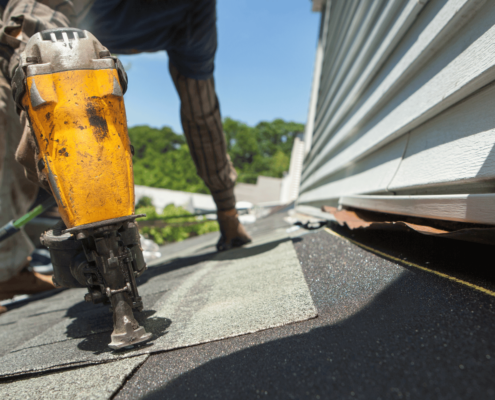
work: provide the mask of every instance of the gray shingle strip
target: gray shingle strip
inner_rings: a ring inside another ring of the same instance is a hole
[[[18,380],[0,385],[0,398],[5,399],[28,399],[33,398],[40,399],[66,399],[70,400],[89,399],[93,400],[108,399],[119,389],[129,375],[147,359],[148,355],[143,355],[113,362],[81,368],[55,372],[50,374],[46,374],[28,379]]]
[[[80,301],[84,295],[85,289],[70,289],[72,290],[51,291],[40,294],[42,298],[36,301],[36,296],[32,297],[35,299],[30,301],[25,304],[17,305],[7,313],[2,315],[0,319],[0,328],[13,322],[15,323],[22,319],[29,318],[40,315],[46,315],[56,311],[64,311],[73,304],[80,302]]]
[[[147,265],[152,268],[161,265],[165,262],[167,262],[177,258],[199,253],[212,252],[217,251],[215,246],[218,240],[219,236],[218,232],[212,232],[198,236],[180,242],[170,243],[160,247],[160,251],[162,255],[159,259],[153,260]]]
[[[113,352],[108,349],[109,331],[84,337],[55,342],[66,335],[68,325],[64,323],[32,340],[29,347],[22,346],[0,359],[0,373],[2,377],[52,369],[77,363],[96,363],[146,353],[173,349],[245,334],[312,318],[317,314],[295,252],[291,242],[285,234],[272,234],[260,239],[248,247],[217,254],[210,260],[201,262],[193,266],[176,269],[158,276],[170,290],[166,291],[149,311],[152,315],[145,321],[145,328],[154,333],[155,339],[147,345],[123,352]]]
[[[3,326],[0,327],[0,341],[1,345],[0,352],[0,357],[10,352],[11,350],[23,345],[24,343],[29,342],[32,338],[46,330],[51,328],[55,324],[63,318],[65,314],[65,310],[60,310],[62,311],[53,312],[48,315],[41,315],[29,318],[19,320],[18,323],[13,322],[7,323]]]
[[[12,310],[0,317],[0,356],[6,354],[12,350],[40,334],[49,329],[67,315],[68,308],[81,301],[84,291],[82,290],[67,290],[59,292],[45,294],[46,297],[41,300],[30,302]]]
[[[99,305],[95,306],[81,301],[82,296],[79,292],[78,302],[72,305],[66,312],[66,318],[62,318],[54,321],[53,326],[41,333],[37,336],[33,337],[14,348],[11,348],[11,352],[15,353],[22,349],[26,349],[74,339],[87,337],[95,334],[107,332],[108,338],[113,329],[112,315],[109,311],[109,307],[105,305]],[[140,324],[146,324],[146,319],[155,313],[154,305],[156,301],[182,283],[185,278],[200,266],[192,266],[176,270],[152,277],[139,287],[142,296],[145,309],[142,313],[136,313],[136,318]]]
[[[111,321],[107,312],[108,307],[96,307],[91,304],[85,304],[82,300],[87,289],[70,289],[53,291],[34,296],[25,304],[17,304],[15,308],[0,317],[0,357],[14,349],[18,349],[81,337],[94,333],[112,331]],[[139,288],[146,310],[154,305],[157,295],[173,288],[174,280],[169,272],[166,277],[156,276],[166,263],[180,256],[190,255],[198,250],[204,252],[204,248],[215,244],[219,234],[215,232],[183,241],[162,246],[163,257],[151,263],[149,274],[139,280]],[[78,326],[73,322],[81,317],[86,321]],[[183,278],[180,274],[188,273],[183,269],[176,277],[178,281]],[[64,325],[71,328],[70,336],[63,328]],[[90,320],[95,318],[99,320],[101,324]],[[91,319],[87,313],[96,314]],[[59,325],[55,330],[54,325]],[[46,330],[50,331],[42,335]],[[159,267],[155,268],[160,262]],[[149,275],[153,277],[148,279]]]

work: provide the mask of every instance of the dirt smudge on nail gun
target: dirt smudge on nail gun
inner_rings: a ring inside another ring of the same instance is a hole
[[[90,124],[93,129],[93,133],[97,141],[99,142],[105,139],[108,135],[108,126],[106,121],[104,117],[101,113],[99,109],[94,106],[91,104],[86,108]]]

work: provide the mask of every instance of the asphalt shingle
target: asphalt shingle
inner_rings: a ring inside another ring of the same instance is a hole
[[[111,316],[105,306],[98,307],[73,299],[68,303],[58,305],[67,307],[65,318],[39,334],[20,344],[0,359],[0,376],[4,377],[51,370],[76,365],[94,364],[154,352],[189,346],[253,332],[315,317],[316,311],[291,242],[283,230],[256,239],[251,246],[222,253],[208,253],[174,261],[162,266],[151,268],[141,280],[140,292],[144,297],[146,309],[138,319],[155,338],[148,343],[129,350],[113,352],[107,346],[112,328]],[[9,313],[11,318],[15,318],[15,310]]]
[[[143,398],[148,399],[223,399],[227,398],[246,399],[256,398],[291,399],[488,399],[495,398],[495,344],[493,340],[495,329],[495,298],[454,282],[419,270],[411,269],[365,250],[347,241],[321,231],[294,238],[294,245],[319,314],[316,319],[193,347],[152,355],[124,386],[115,399]],[[414,235],[394,236],[381,235],[381,250],[387,250],[387,242],[397,249],[401,240],[404,248],[415,250],[420,244],[426,252],[426,242],[417,241]],[[460,252],[468,250],[460,243],[454,242]],[[446,250],[436,246],[436,252]]]

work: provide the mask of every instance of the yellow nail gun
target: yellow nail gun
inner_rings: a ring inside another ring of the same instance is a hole
[[[62,287],[87,287],[86,301],[95,303],[111,303],[114,327],[109,346],[115,350],[149,340],[152,336],[134,319],[133,310],[141,311],[143,307],[135,279],[146,270],[134,214],[134,188],[132,162],[132,147],[129,141],[123,95],[127,88],[127,76],[121,63],[88,31],[70,28],[58,28],[37,33],[29,39],[13,78],[12,85],[14,99],[18,107],[26,111],[35,138],[38,170],[47,181],[56,200],[64,224],[44,233],[40,241],[50,249],[54,273],[54,281]]]

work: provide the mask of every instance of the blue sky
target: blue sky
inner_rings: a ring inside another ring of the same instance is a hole
[[[305,123],[307,114],[320,14],[311,12],[311,2],[307,0],[218,0],[217,8],[218,18],[218,46],[215,71],[215,80],[223,117],[229,117],[254,125],[260,121],[278,118]],[[179,100],[168,72],[168,59],[165,52],[120,57],[124,65],[131,64],[129,74],[129,89],[125,96],[128,126],[147,124],[155,127],[170,126],[177,132],[182,132],[179,113]]]

